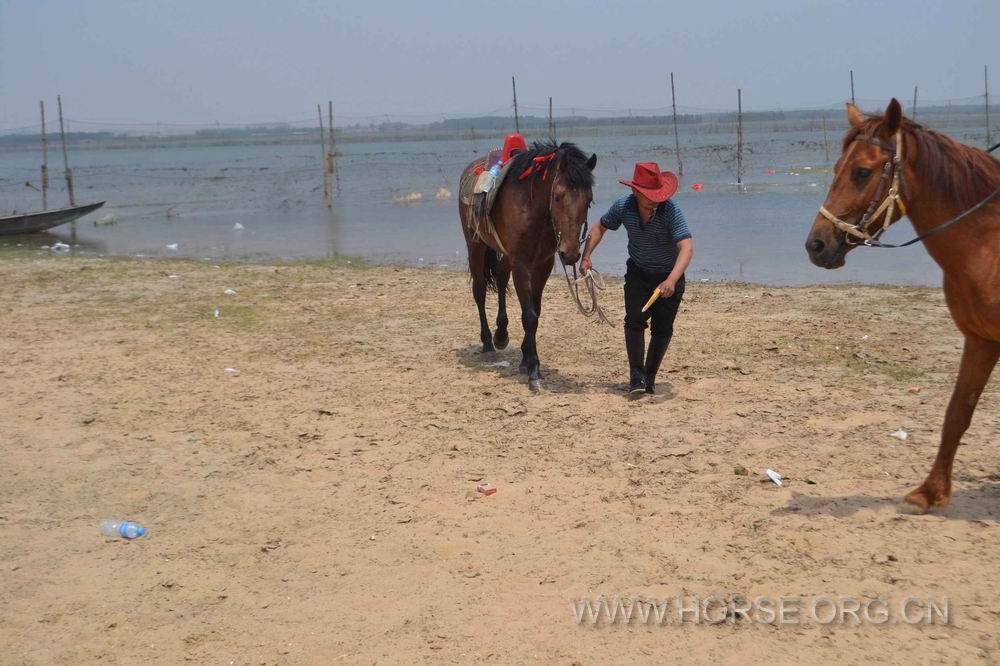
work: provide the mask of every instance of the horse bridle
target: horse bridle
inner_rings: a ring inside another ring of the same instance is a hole
[[[850,245],[860,245],[873,246],[893,222],[892,216],[898,208],[901,217],[906,215],[906,207],[901,198],[902,178],[902,134],[898,130],[895,135],[895,145],[890,145],[877,138],[859,137],[854,141],[865,141],[886,150],[890,156],[883,168],[876,193],[861,218],[856,224],[852,224],[836,216],[824,206],[820,206],[819,213],[845,234],[843,241]],[[868,233],[868,226],[884,214],[884,220],[881,227],[873,234]],[[890,176],[891,183],[885,198],[878,204]]]

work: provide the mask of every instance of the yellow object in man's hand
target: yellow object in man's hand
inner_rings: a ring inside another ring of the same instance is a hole
[[[656,288],[642,309],[642,312],[646,312],[661,295],[661,292],[659,288]]]

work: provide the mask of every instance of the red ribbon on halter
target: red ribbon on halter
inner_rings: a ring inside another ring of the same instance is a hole
[[[545,165],[543,176],[543,180],[547,180],[548,173],[550,165],[545,163],[550,161],[555,157],[555,152],[545,155],[532,158],[533,164],[524,171],[519,178],[519,180],[525,180],[534,173],[536,173],[541,170],[544,163]]]

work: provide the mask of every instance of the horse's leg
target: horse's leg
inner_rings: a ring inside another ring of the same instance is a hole
[[[498,310],[496,324],[496,329],[493,339],[495,347],[501,350],[506,348],[509,342],[508,325],[509,322],[506,307],[506,300],[507,292],[511,271],[509,257],[504,256],[500,262],[497,270],[496,281],[498,300]]]
[[[540,318],[542,307],[542,297],[543,291],[548,279],[551,274],[554,263],[554,256],[550,256],[534,268],[531,282],[532,302],[536,318],[536,322]],[[542,379],[540,368],[540,360],[537,354],[537,347],[534,355],[538,363],[538,378]]]
[[[487,287],[486,262],[486,252],[491,251],[485,244],[472,241],[468,243],[469,267],[472,280],[472,290],[478,311],[481,331],[480,336],[483,347],[481,353],[491,353],[495,351],[491,332],[488,324],[485,306]]]
[[[923,484],[905,497],[905,501],[925,511],[934,506],[946,507],[951,495],[952,464],[961,438],[969,426],[981,393],[1000,355],[1000,343],[967,335],[957,381],[946,412],[939,450],[931,471]]]
[[[515,288],[521,308],[521,318],[524,331],[524,336],[521,347],[522,352],[521,371],[528,373],[529,385],[532,389],[537,389],[540,385],[539,363],[537,355],[535,338],[538,322],[538,316],[534,308],[530,269],[523,264],[518,263],[513,266],[513,276]]]

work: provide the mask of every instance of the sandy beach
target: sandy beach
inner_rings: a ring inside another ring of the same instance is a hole
[[[532,394],[519,373],[520,312],[511,309],[511,346],[492,356],[479,355],[478,323],[465,273],[351,264],[254,265],[24,256],[0,262],[0,606],[0,664],[195,663],[259,664],[449,662],[577,664],[679,658],[695,663],[845,663],[996,662],[1000,657],[1000,440],[1000,404],[995,381],[987,390],[956,461],[955,496],[946,510],[917,516],[900,501],[929,471],[962,345],[938,289],[856,286],[791,288],[691,282],[655,397],[628,400],[622,329],[597,326],[576,314],[562,282],[549,282],[538,340],[545,388]],[[586,598],[660,599],[691,598],[858,598],[948,600],[948,624],[802,621],[799,625],[735,621],[671,623],[667,626],[575,621],[571,603]],[[97,529],[101,518],[139,520],[150,534],[133,542],[108,540]],[[604,302],[616,323],[622,317],[621,281],[611,281]],[[498,487],[491,497],[475,491],[482,481]],[[780,488],[765,476],[768,468],[785,477]]]

